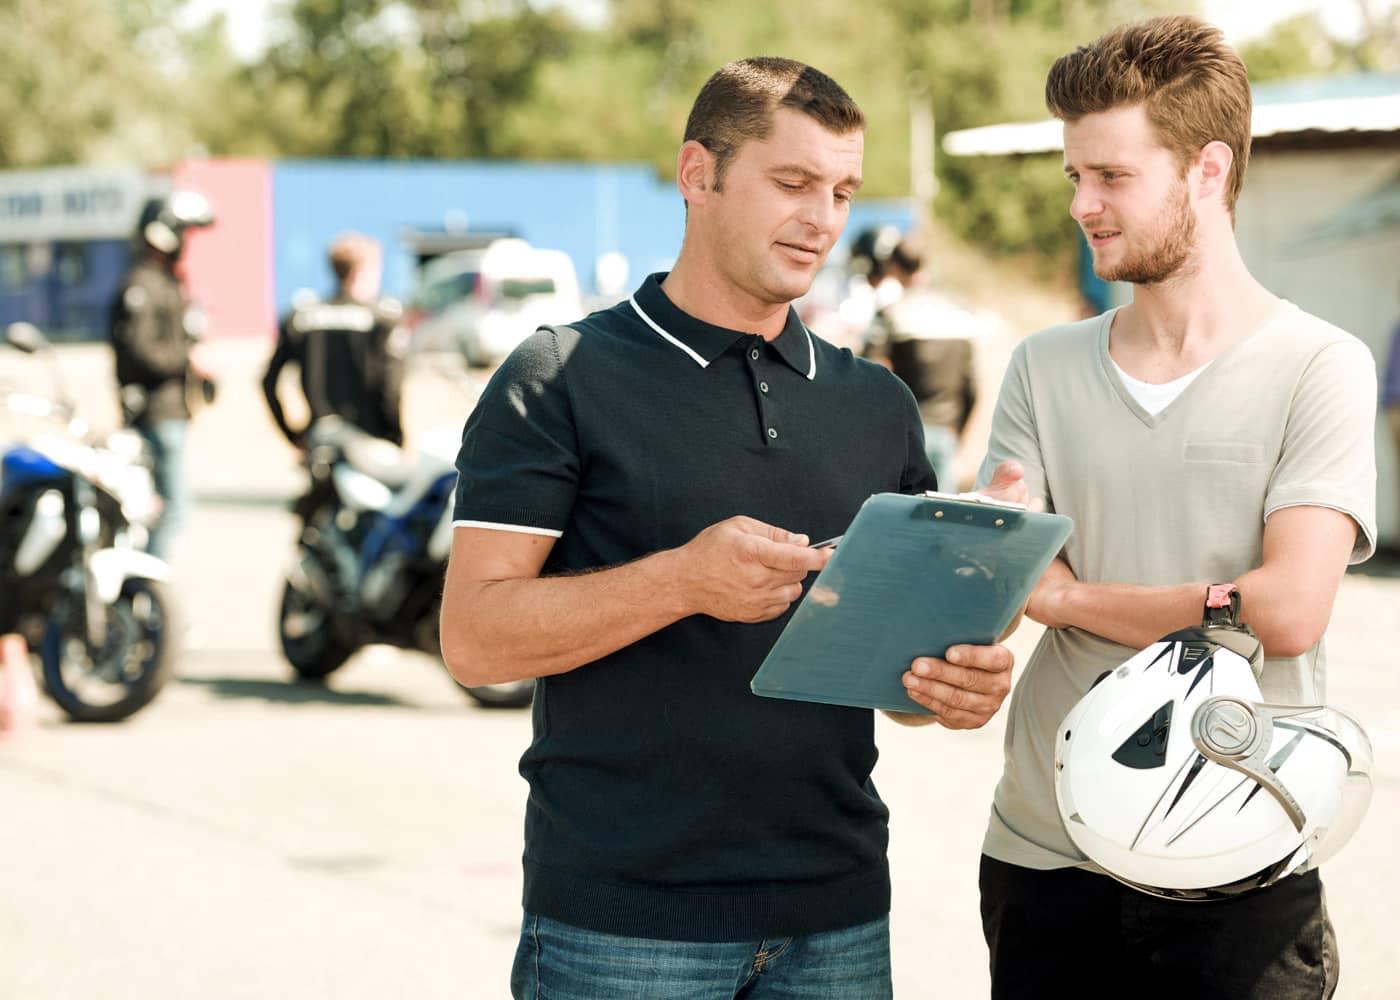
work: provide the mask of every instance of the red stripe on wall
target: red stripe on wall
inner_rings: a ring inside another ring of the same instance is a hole
[[[182,264],[192,299],[205,309],[209,319],[208,337],[253,336],[274,337],[276,326],[273,286],[271,212],[271,170],[267,161],[254,159],[184,160],[172,170],[175,186],[200,192],[211,202],[216,218],[214,226],[190,233]]]

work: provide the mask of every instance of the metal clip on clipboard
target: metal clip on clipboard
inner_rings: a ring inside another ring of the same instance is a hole
[[[939,499],[1004,507],[1009,509],[1025,511],[1029,509],[1027,504],[1013,501],[1004,501],[996,499],[976,491],[956,493],[948,493],[937,491],[926,491],[920,496],[931,499]]]
[[[919,495],[925,499],[939,499],[978,504],[1015,510],[1025,511],[1029,509],[1027,505],[1019,502],[998,500],[976,491],[956,493],[948,493],[929,490]],[[811,548],[817,549],[828,548],[836,548],[845,536],[839,535],[812,544]],[[941,516],[935,513],[935,517]]]

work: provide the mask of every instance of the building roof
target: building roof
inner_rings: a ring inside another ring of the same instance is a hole
[[[1256,139],[1302,133],[1381,133],[1400,132],[1400,73],[1372,73],[1297,79],[1253,86],[1253,135]],[[947,133],[942,142],[943,151],[955,156],[1004,155],[1056,152],[1062,148],[1062,122],[1054,118],[1035,122],[997,124]]]

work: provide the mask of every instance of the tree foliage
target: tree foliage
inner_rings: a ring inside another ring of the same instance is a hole
[[[1005,121],[1043,119],[1043,81],[1052,59],[1125,19],[1184,8],[1166,0],[835,0],[766,5],[747,0],[612,0],[606,24],[585,27],[568,18],[565,5],[538,6],[526,0],[278,0],[268,50],[249,64],[231,55],[219,20],[189,28],[177,16],[185,0],[125,0],[117,5],[75,0],[0,0],[0,59],[10,72],[0,96],[0,167],[114,160],[159,165],[193,153],[287,157],[414,157],[645,161],[669,176],[691,100],[706,76],[729,58],[782,53],[820,67],[849,88],[868,116],[865,194],[903,197],[910,189],[910,114],[917,93],[928,94],[939,139],[951,130]],[[1074,231],[1065,218],[1066,190],[1056,157],[961,159],[938,154],[936,216],[954,232],[989,249],[1030,253],[1055,262],[1073,246]],[[1362,39],[1343,42],[1328,38],[1311,14],[1281,23],[1270,36],[1243,48],[1257,80],[1350,69],[1394,69],[1400,66],[1400,13],[1369,0],[1354,0],[1368,22]]]
[[[183,71],[178,64],[179,41],[164,27],[179,0],[143,0],[123,5],[95,5],[76,0],[5,0],[0,3],[0,65],[6,69],[6,85],[0,89],[0,166],[12,167],[134,160],[148,162],[148,156],[169,158],[180,154],[192,137],[178,110],[172,113],[171,100]]]
[[[1400,70],[1400,6],[1391,6],[1385,14],[1376,13],[1373,4],[1360,0],[1359,5],[1365,29],[1360,37],[1348,41],[1329,35],[1318,12],[1306,12],[1279,22],[1265,37],[1240,46],[1252,81],[1258,82],[1346,72],[1392,72]]]

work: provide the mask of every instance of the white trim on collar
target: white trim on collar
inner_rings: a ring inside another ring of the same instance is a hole
[[[684,352],[703,368],[708,368],[709,362],[691,348],[670,334],[645,312],[632,294],[627,300],[641,319],[657,333],[670,343]],[[815,347],[810,332],[802,322],[798,321],[807,340],[810,362],[808,371],[805,376],[810,382],[816,378],[816,358]]]
[[[670,334],[651,318],[640,306],[634,295],[629,297],[630,304],[643,321],[667,341],[684,352],[703,368],[707,368],[709,362],[691,348]]]

